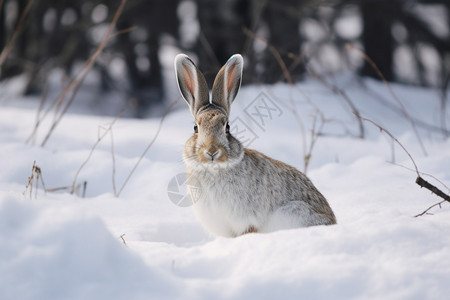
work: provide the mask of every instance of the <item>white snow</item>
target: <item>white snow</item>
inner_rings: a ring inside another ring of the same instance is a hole
[[[327,120],[312,152],[308,175],[327,198],[338,219],[338,225],[295,229],[265,234],[250,234],[233,239],[209,237],[196,220],[190,207],[178,207],[170,201],[167,191],[170,180],[184,171],[181,155],[184,143],[192,132],[193,121],[186,105],[171,112],[164,121],[158,137],[135,171],[119,197],[113,196],[113,169],[110,133],[101,141],[80,173],[76,183],[88,182],[85,198],[62,191],[45,193],[40,183],[35,197],[36,188],[23,194],[34,160],[40,169],[47,189],[71,186],[76,172],[88,156],[97,138],[113,120],[115,104],[108,109],[111,116],[92,116],[93,109],[80,100],[62,120],[45,147],[38,146],[46,132],[48,123],[44,124],[36,138],[36,145],[24,144],[33,129],[38,99],[23,99],[14,92],[23,85],[20,78],[0,85],[0,299],[351,299],[447,299],[450,292],[450,205],[446,203],[431,210],[432,215],[413,217],[441,199],[415,184],[416,173],[401,166],[413,168],[411,161],[397,144],[392,151],[392,140],[371,124],[364,122],[366,139],[359,139],[349,136],[358,134],[358,123],[343,99],[315,81],[308,80],[293,87],[285,85],[243,87],[233,105],[231,119],[246,125],[255,138],[250,147],[302,169],[315,118],[317,131],[320,124],[320,113]],[[389,105],[399,107],[383,83],[366,79],[361,83],[351,76],[327,79],[347,93],[363,116],[382,125],[398,138],[414,158],[421,171],[431,174],[450,186],[450,141],[437,132],[417,126],[426,150],[425,156],[408,120],[377,100],[375,93],[384,97]],[[115,183],[118,190],[159,128],[160,119],[135,120],[120,118],[113,127],[115,163]],[[440,127],[440,101],[438,91],[393,84],[394,91],[414,119]],[[245,113],[262,93],[279,111],[259,126]],[[423,176],[448,194],[447,189],[434,179]]]

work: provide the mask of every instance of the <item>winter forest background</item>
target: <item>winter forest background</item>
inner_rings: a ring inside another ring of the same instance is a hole
[[[0,0],[0,300],[71,299],[246,299],[448,299],[450,294],[450,110],[449,103],[450,45],[450,0],[341,0],[337,1],[247,0],[123,0],[101,1]],[[234,52],[244,54],[244,81],[230,112],[230,132],[246,146],[291,165],[304,172],[327,199],[336,216],[338,225],[306,227],[263,234],[251,233],[235,238],[215,237],[207,233],[196,218],[186,191],[186,175],[182,155],[185,142],[193,134],[194,121],[176,86],[173,59],[180,52],[188,54],[204,72],[210,85],[218,70]]]
[[[106,47],[95,62],[94,69],[101,76],[97,86],[101,91],[117,93],[133,109],[136,116],[143,116],[146,110],[168,98],[165,87],[164,68],[172,68],[171,62],[164,64],[164,47],[170,46],[194,56],[210,84],[221,65],[234,53],[243,53],[245,60],[244,83],[269,83],[300,80],[305,74],[322,75],[351,72],[380,79],[379,74],[358,49],[362,50],[374,63],[386,80],[410,84],[441,88],[444,92],[448,85],[450,64],[449,0],[351,0],[329,1],[314,0],[300,1],[228,0],[224,1],[194,0],[181,1],[175,0],[128,0],[124,7],[115,28],[119,33],[111,37]],[[99,45],[121,1],[91,1],[1,0],[0,5],[0,49],[4,49],[8,42],[13,45],[0,59],[0,79],[5,80],[19,74],[27,74],[26,94],[41,94],[46,85],[48,74],[59,67],[68,78],[72,75],[76,66],[86,61]]]

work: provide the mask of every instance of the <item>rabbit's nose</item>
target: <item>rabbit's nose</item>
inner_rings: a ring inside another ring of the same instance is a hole
[[[211,150],[207,150],[205,149],[203,153],[205,157],[209,160],[214,161],[214,159],[218,158],[220,157],[222,152],[221,149],[215,150],[217,151]]]

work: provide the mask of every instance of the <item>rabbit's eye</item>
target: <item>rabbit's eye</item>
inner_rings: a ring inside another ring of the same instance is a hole
[[[226,130],[226,134],[229,134],[230,132],[230,126],[228,122],[227,122],[225,130]]]
[[[197,133],[198,133],[198,126],[196,125],[194,125],[194,132]]]

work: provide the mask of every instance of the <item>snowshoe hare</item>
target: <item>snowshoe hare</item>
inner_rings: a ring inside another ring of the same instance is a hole
[[[243,58],[240,54],[233,55],[221,69],[215,79],[212,90],[212,98],[210,103],[209,91],[205,78],[188,56],[180,53],[175,59],[175,71],[180,92],[188,104],[196,123],[193,136],[186,142],[183,155],[188,179],[188,189],[194,202],[193,207],[196,215],[204,227],[214,235],[233,237],[252,232],[270,232],[275,230],[318,225],[330,225],[336,223],[336,218],[326,199],[315,187],[306,175],[291,166],[251,149],[244,149],[242,145],[230,132],[228,121],[230,107],[236,96],[240,87],[243,67]]]

